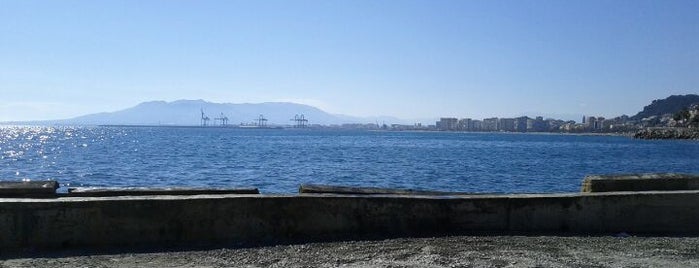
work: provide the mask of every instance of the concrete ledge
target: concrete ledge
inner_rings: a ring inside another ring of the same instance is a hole
[[[24,197],[47,198],[56,197],[56,189],[60,187],[56,181],[0,181],[0,197]]]
[[[323,195],[277,196],[252,195],[140,196],[110,197],[64,197],[49,199],[0,198],[0,249],[28,248],[93,247],[114,246],[220,244],[230,245],[349,239],[489,233],[550,233],[609,234],[623,232],[634,234],[677,235],[699,235],[699,191],[677,191],[673,192],[624,192],[577,194],[429,196],[375,195]]]
[[[88,188],[68,188],[68,194],[62,194],[59,196],[72,197],[101,197],[124,196],[136,196],[159,195],[198,195],[247,194],[259,194],[259,190],[255,188],[217,189],[203,189],[181,188],[142,188],[138,187],[134,188],[99,188],[92,187]]]
[[[430,195],[434,196],[447,195],[463,195],[468,193],[447,192],[431,191],[423,191],[407,189],[384,188],[370,187],[354,187],[340,186],[322,185],[304,184],[299,187],[299,193],[304,194],[336,194],[359,195]]]
[[[699,176],[687,174],[664,173],[658,174],[639,174],[617,175],[596,175],[586,176],[582,185],[582,192],[602,192],[625,191],[664,191],[687,190],[699,190]]]

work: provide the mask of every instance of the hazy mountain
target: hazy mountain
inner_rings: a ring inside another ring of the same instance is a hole
[[[631,117],[631,119],[638,120],[652,116],[660,116],[664,114],[674,114],[685,108],[687,108],[693,104],[699,103],[699,95],[691,94],[686,95],[672,95],[667,98],[663,99],[653,100],[651,104],[644,107],[642,111],[635,115]]]
[[[200,125],[201,109],[211,119],[210,124],[214,123],[214,118],[221,117],[221,113],[228,118],[229,125],[237,125],[243,123],[251,123],[261,115],[268,119],[268,124],[283,125],[289,125],[293,124],[292,118],[297,114],[303,114],[310,124],[320,124],[324,125],[348,123],[372,123],[389,120],[392,124],[401,120],[387,117],[363,118],[331,114],[311,106],[302,104],[279,102],[273,102],[252,104],[214,103],[201,100],[180,100],[172,102],[158,101],[145,102],[130,108],[118,111],[91,114],[70,119],[48,122],[54,124],[65,124],[88,125],[111,124],[142,125]]]

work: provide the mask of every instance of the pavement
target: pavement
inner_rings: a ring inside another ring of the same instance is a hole
[[[19,257],[5,256],[0,262],[0,267],[699,267],[699,237],[635,237],[623,233],[611,236],[584,237],[578,236],[456,236],[425,238],[406,238],[371,241],[348,241],[236,248],[182,249],[160,250],[136,253],[124,248],[119,251],[101,252],[97,250],[70,250],[46,252],[25,252]]]

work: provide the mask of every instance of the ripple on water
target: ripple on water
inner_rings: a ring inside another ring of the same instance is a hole
[[[57,179],[65,186],[130,186],[258,187],[265,193],[296,193],[299,184],[310,183],[363,186],[397,187],[430,190],[483,192],[565,192],[578,191],[581,179],[587,174],[653,172],[674,172],[699,173],[699,142],[643,141],[623,137],[462,133],[418,133],[272,130],[262,131],[183,128],[38,127],[0,127],[0,179]]]

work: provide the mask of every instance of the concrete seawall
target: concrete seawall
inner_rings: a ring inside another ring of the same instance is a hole
[[[628,174],[606,175],[590,175],[585,177],[582,184],[581,192],[607,192],[630,191],[663,191],[686,190],[699,190],[699,175],[671,173],[656,173],[654,174]]]
[[[699,191],[627,192],[518,195],[405,196],[385,195],[359,196],[313,194],[281,196],[257,195],[134,196],[112,197],[64,197],[49,199],[0,198],[0,249],[158,245],[226,244],[224,245],[295,242],[327,240],[484,233],[554,233],[609,234],[621,232],[636,234],[682,235],[699,235]]]

